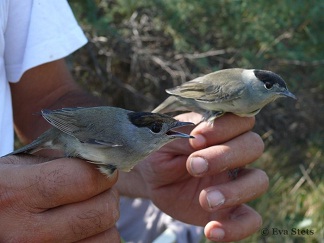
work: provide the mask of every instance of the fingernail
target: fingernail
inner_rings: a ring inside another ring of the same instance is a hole
[[[210,208],[213,208],[221,205],[224,204],[225,200],[224,196],[221,192],[217,190],[212,190],[214,191],[208,191],[206,197],[207,197],[207,201]]]
[[[205,173],[208,169],[208,164],[206,160],[204,158],[200,157],[192,157],[190,161],[190,168],[191,172],[195,175],[199,175]]]
[[[206,147],[207,141],[206,143],[206,138],[203,136],[199,134],[194,134],[195,139],[190,140],[191,143],[194,148],[202,148]]]
[[[224,230],[220,228],[214,228],[216,229],[212,229],[210,232],[210,238],[212,238],[214,240],[222,240],[224,238],[225,234]]]

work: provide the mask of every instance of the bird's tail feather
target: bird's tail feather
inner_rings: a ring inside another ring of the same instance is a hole
[[[18,154],[25,153],[32,154],[49,146],[45,143],[49,143],[52,142],[48,140],[48,136],[49,130],[48,131],[42,134],[42,135],[32,142],[4,156],[12,155],[16,155]]]
[[[173,96],[170,96],[152,111],[152,113],[167,113],[179,111],[188,111],[188,108],[187,108],[179,101],[177,97]]]

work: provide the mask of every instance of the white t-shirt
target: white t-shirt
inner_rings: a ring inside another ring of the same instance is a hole
[[[33,67],[62,58],[70,54],[85,44],[87,40],[82,30],[77,23],[69,6],[66,0],[1,0],[0,3],[0,138],[0,156],[12,151],[13,147],[13,126],[11,98],[9,82],[18,82],[24,72]]]

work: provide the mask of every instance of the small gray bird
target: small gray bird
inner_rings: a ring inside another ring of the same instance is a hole
[[[211,123],[218,117],[222,116],[225,112],[230,112],[243,117],[255,116],[264,106],[280,97],[289,97],[296,99],[295,95],[288,91],[287,87],[283,79],[278,75],[270,71],[253,69],[246,69],[234,68],[232,69],[227,69],[214,72],[185,83],[179,86],[166,90],[171,96],[168,98],[151,112],[165,113],[177,111],[185,111],[187,110],[194,111],[203,115],[203,121],[207,121]]]
[[[43,149],[55,149],[63,151],[67,157],[76,157],[84,159],[91,163],[96,164],[101,172],[109,177],[116,169],[124,171],[130,171],[137,163],[145,158],[151,153],[157,150],[164,145],[178,138],[194,138],[191,136],[171,129],[194,124],[189,122],[180,122],[167,115],[144,112],[135,112],[115,107],[101,106],[103,107],[79,108],[65,108],[57,110],[42,110],[41,114],[53,127],[48,130],[31,143],[9,154],[29,153],[31,154]]]

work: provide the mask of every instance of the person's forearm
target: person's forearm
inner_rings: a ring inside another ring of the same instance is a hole
[[[12,95],[14,116],[15,128],[17,134],[24,143],[28,143],[34,139],[47,129],[49,128],[49,124],[41,117],[40,113],[41,109],[54,109],[66,107],[97,106],[103,104],[100,100],[81,89],[74,81],[63,59],[45,64],[31,69],[24,73],[24,74],[18,83],[11,84]]]

